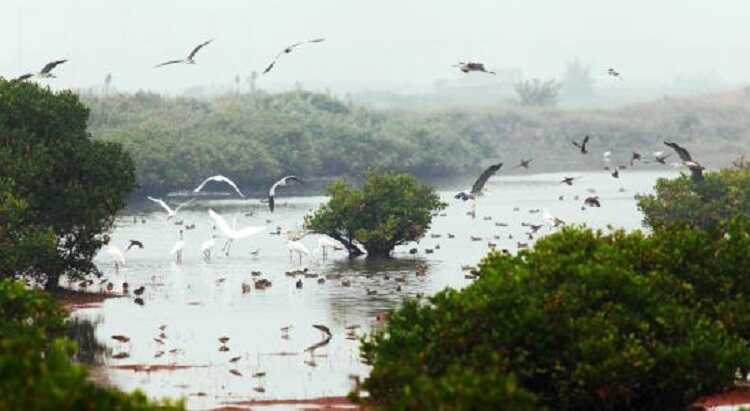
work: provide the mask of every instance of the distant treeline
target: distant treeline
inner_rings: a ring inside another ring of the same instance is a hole
[[[91,109],[90,130],[96,138],[121,143],[135,159],[140,190],[154,193],[191,189],[208,175],[223,174],[235,180],[244,191],[261,192],[282,175],[295,174],[306,177],[361,176],[369,169],[406,172],[422,178],[440,178],[477,173],[489,161],[505,161],[507,171],[522,157],[536,159],[532,166],[538,171],[596,168],[602,166],[601,152],[612,151],[614,162],[626,163],[633,151],[643,152],[645,158],[653,150],[664,150],[663,139],[682,141],[702,160],[732,159],[742,153],[750,138],[750,99],[741,93],[685,99],[670,99],[614,110],[571,110],[521,107],[511,105],[468,110],[456,108],[423,112],[418,106],[409,112],[378,111],[347,103],[327,95],[302,90],[277,94],[230,94],[210,99],[172,98],[141,92],[131,95],[81,96]],[[592,135],[589,156],[578,155],[569,142],[586,134]]]
[[[496,134],[472,128],[470,124],[450,116],[436,115],[428,118],[381,113],[349,105],[323,94],[298,91],[279,94],[228,95],[211,99],[166,98],[148,93],[102,97],[84,96],[91,110],[90,129],[95,138],[121,143],[136,162],[138,182],[142,191],[163,192],[193,188],[205,177],[222,173],[249,191],[262,191],[278,178],[293,173],[303,177],[358,176],[373,168],[394,171],[404,171],[422,177],[445,177],[473,171],[481,161],[498,153]]]

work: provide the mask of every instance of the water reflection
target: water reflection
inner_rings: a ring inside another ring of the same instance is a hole
[[[211,408],[228,402],[255,399],[287,399],[345,395],[351,387],[350,374],[365,375],[369,369],[360,362],[357,337],[370,331],[387,313],[406,298],[433,294],[448,286],[460,289],[471,282],[463,268],[477,264],[492,246],[516,252],[519,241],[533,243],[527,236],[528,224],[544,224],[541,209],[568,222],[605,229],[608,224],[629,228],[639,228],[641,220],[632,195],[650,190],[657,178],[669,174],[633,171],[614,181],[607,173],[579,173],[580,183],[571,187],[559,184],[562,174],[494,178],[487,183],[488,193],[477,202],[476,220],[466,215],[468,205],[452,199],[452,190],[440,194],[450,207],[434,219],[430,233],[419,242],[397,247],[391,260],[348,259],[346,252],[329,250],[327,260],[317,249],[318,237],[312,234],[301,241],[313,253],[301,262],[290,260],[285,236],[273,234],[278,226],[283,231],[301,229],[304,215],[326,200],[321,196],[277,199],[276,212],[272,214],[257,200],[202,198],[181,211],[182,225],[174,225],[156,205],[142,203],[118,219],[111,240],[120,247],[132,239],[142,241],[144,248],[127,251],[125,266],[116,274],[112,260],[104,252],[95,260],[107,278],[116,284],[129,282],[131,290],[142,289],[141,295],[107,300],[101,307],[77,311],[76,318],[96,321],[89,341],[111,349],[90,357],[105,366],[111,382],[127,390],[140,388],[152,396],[187,397],[190,408]],[[201,253],[201,244],[215,234],[208,207],[220,213],[229,221],[237,220],[238,227],[264,225],[269,228],[263,234],[236,241],[229,257],[216,251],[208,262]],[[580,210],[589,188],[595,188],[602,202],[602,208]],[[184,230],[183,264],[177,264],[170,251],[178,239],[180,228]],[[126,348],[110,338],[121,333],[131,339]],[[314,325],[325,325],[333,336],[324,339]],[[535,238],[555,230],[545,223]],[[216,340],[223,336],[230,337],[223,350]],[[113,355],[127,349],[128,358],[116,359]],[[263,373],[262,381],[252,377]]]
[[[101,364],[106,356],[111,354],[111,350],[97,339],[95,333],[96,327],[103,322],[103,316],[96,316],[93,320],[76,316],[69,319],[67,335],[69,338],[77,343],[77,350],[73,357],[75,361],[91,365],[97,364]]]

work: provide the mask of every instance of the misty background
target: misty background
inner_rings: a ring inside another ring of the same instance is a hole
[[[624,2],[584,0],[574,2],[477,0],[472,2],[437,2],[429,0],[358,2],[335,0],[254,2],[227,0],[200,1],[196,0],[162,1],[142,0],[98,2],[87,0],[4,0],[2,9],[0,75],[10,77],[37,70],[50,60],[67,57],[71,61],[55,70],[59,78],[45,82],[55,88],[92,88],[102,83],[109,72],[118,91],[148,90],[177,95],[196,86],[229,88],[238,74],[242,79],[263,69],[286,44],[323,36],[327,42],[303,47],[284,57],[270,74],[258,78],[257,87],[273,92],[302,86],[307,89],[331,91],[336,94],[371,92],[422,94],[440,92],[440,85],[465,80],[465,74],[450,66],[461,60],[479,60],[510,79],[561,79],[567,64],[575,58],[590,68],[596,93],[628,101],[677,93],[701,93],[744,86],[750,63],[748,56],[750,3],[740,0],[716,2],[673,0],[656,2],[644,0]],[[216,41],[197,54],[197,65],[177,65],[154,70],[156,64],[169,59],[184,58],[195,45],[213,37]],[[608,66],[621,71],[624,82],[606,76]],[[482,74],[472,74],[470,82],[495,81],[475,78]]]

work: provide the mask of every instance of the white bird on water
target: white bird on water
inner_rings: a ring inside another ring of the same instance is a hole
[[[125,266],[126,264],[124,252],[118,247],[110,244],[106,246],[105,250],[113,260],[115,267],[115,273],[119,273],[120,266]]]
[[[329,248],[335,250],[342,245],[336,240],[328,236],[322,235],[318,239],[318,245],[317,250],[320,250],[322,254],[322,259],[325,260],[327,259],[327,253]]]
[[[206,178],[200,185],[192,191],[196,193],[201,191],[207,183],[211,181],[222,182],[227,184],[231,186],[240,196],[244,198],[244,194],[240,190],[236,184],[230,179],[222,175],[218,175]]]
[[[160,205],[167,213],[167,220],[174,218],[181,209],[195,201],[195,199],[192,199],[186,202],[180,204],[173,210],[166,202],[161,199],[154,198],[147,195],[147,199],[156,203]]]
[[[223,235],[228,238],[223,247],[222,248],[228,257],[233,241],[243,239],[259,233],[265,230],[266,226],[257,226],[259,227],[251,226],[238,230],[229,226],[226,220],[222,216],[209,208],[208,212],[209,216],[213,219],[216,225]]]
[[[216,242],[216,235],[212,234],[211,238],[208,240],[204,241],[201,245],[201,252],[206,262],[210,262],[211,256],[212,251],[215,246]]]
[[[284,177],[273,184],[269,191],[268,198],[268,203],[270,211],[273,212],[275,207],[275,201],[274,201],[276,189],[279,187],[284,187],[288,185],[292,181],[300,183],[305,183],[301,179],[293,175],[289,175]]]
[[[287,243],[287,247],[289,251],[290,255],[290,260],[292,260],[295,253],[299,258],[299,263],[301,266],[303,256],[306,256],[310,254],[309,250],[298,240],[289,240]]]
[[[183,232],[181,229],[179,232],[180,238],[175,244],[171,250],[169,255],[175,255],[176,260],[176,264],[181,265],[182,263],[182,255],[186,244],[183,238]]]

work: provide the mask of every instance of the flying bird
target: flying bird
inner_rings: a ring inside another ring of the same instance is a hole
[[[481,193],[488,179],[498,171],[503,165],[503,163],[498,163],[492,165],[485,170],[478,178],[474,183],[471,189],[468,193],[464,191],[457,193],[453,198],[458,199],[465,201],[473,199]]]
[[[133,247],[137,247],[141,249],[145,248],[144,247],[143,243],[137,240],[129,240],[129,244],[126,249],[125,251],[127,252],[129,250]]]
[[[607,71],[607,73],[608,75],[619,79],[622,80],[621,74],[613,68],[609,68]]]
[[[526,169],[528,169],[530,165],[530,164],[533,160],[534,159],[530,159],[526,160],[522,159],[520,160],[520,164],[513,168],[518,168],[520,167]]]
[[[590,207],[601,207],[600,201],[598,196],[591,196],[593,197],[588,197],[584,200],[584,204]]]
[[[56,78],[52,71],[55,67],[68,61],[66,58],[62,60],[58,60],[50,62],[43,67],[39,73],[30,73],[24,74],[15,79],[15,81],[22,81],[33,77],[46,78]]]
[[[633,152],[631,158],[630,163],[631,167],[633,166],[635,161],[640,161],[642,160],[642,156],[641,154],[637,152]]]
[[[486,70],[486,69],[483,63],[475,62],[460,62],[452,67],[458,67],[463,73],[478,72],[482,72],[494,75],[496,74],[495,72]]]
[[[231,186],[240,196],[244,198],[244,195],[233,181],[226,177],[222,175],[217,175],[210,177],[206,178],[200,185],[193,190],[194,193],[200,192],[208,182],[213,181],[219,182],[223,182]]]
[[[564,177],[562,181],[561,180],[561,184],[566,184],[570,186],[574,185],[573,184],[573,181],[577,178],[575,177]]]
[[[692,181],[697,182],[703,181],[704,178],[703,173],[704,167],[694,160],[693,160],[691,155],[685,148],[674,142],[669,142],[665,141],[664,144],[669,147],[673,149],[677,154],[685,165],[690,169],[692,176]]]
[[[302,184],[305,183],[301,179],[293,175],[289,175],[284,177],[276,182],[272,185],[269,191],[268,198],[268,205],[271,212],[273,212],[275,207],[275,201],[274,201],[276,189],[279,187],[284,187],[288,185],[292,181]]]
[[[316,43],[320,43],[326,40],[323,38],[317,38],[311,40],[299,42],[293,44],[285,48],[275,56],[271,63],[267,66],[263,72],[263,74],[269,73],[275,66],[279,58],[285,54],[289,54],[296,48],[300,46],[305,44]]]
[[[175,64],[196,64],[194,59],[199,50],[209,44],[214,40],[212,39],[200,44],[193,49],[186,59],[172,60],[156,65],[155,68],[157,68],[168,65]]]
[[[587,148],[587,144],[590,139],[589,135],[585,135],[584,139],[580,142],[580,143],[576,141],[572,141],[572,144],[576,147],[580,149],[581,154],[586,154],[588,153]]]
[[[175,217],[179,211],[179,210],[195,201],[194,198],[188,201],[178,205],[175,209],[170,208],[162,199],[152,198],[154,197],[147,196],[147,199],[154,202],[158,204],[163,208],[164,208],[167,213],[167,221]]]
[[[222,248],[228,257],[232,243],[236,240],[246,238],[259,233],[265,230],[266,226],[256,227],[247,227],[240,230],[230,227],[226,220],[219,214],[210,209],[209,208],[208,213],[224,236],[228,238],[223,247]]]
[[[330,330],[327,326],[323,325],[319,325],[317,324],[312,326],[317,329],[326,335],[327,335],[328,339],[332,337],[332,334]]]
[[[654,159],[656,162],[661,164],[666,165],[666,159],[670,157],[672,155],[670,154],[664,155],[662,151],[658,151],[653,153],[654,157]]]

